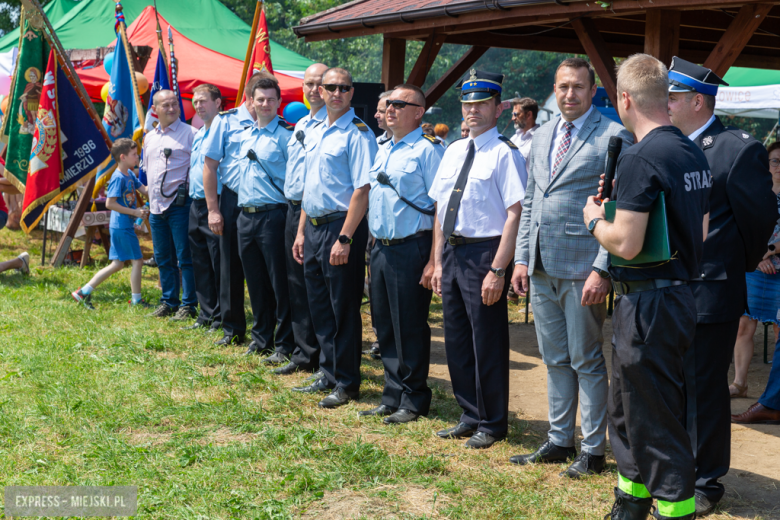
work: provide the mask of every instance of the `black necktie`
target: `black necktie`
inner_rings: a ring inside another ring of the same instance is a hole
[[[454,231],[458,210],[468,178],[468,175],[473,163],[475,152],[474,139],[469,141],[466,157],[461,171],[451,194],[446,213],[443,226],[443,232],[445,241],[447,241]]]

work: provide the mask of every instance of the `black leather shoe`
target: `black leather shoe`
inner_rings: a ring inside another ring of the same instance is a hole
[[[187,326],[181,328],[181,330],[190,331],[202,329],[207,329],[209,328],[209,324],[204,322],[196,321],[194,324]]]
[[[349,393],[340,387],[335,389],[332,393],[318,403],[318,407],[329,409],[336,408],[345,405],[350,401],[359,399],[359,392]]]
[[[384,424],[402,424],[415,421],[420,417],[420,415],[407,409],[398,409],[397,411],[383,420]]]
[[[265,364],[286,364],[289,360],[287,356],[279,352],[275,352],[261,361],[261,362]]]
[[[469,437],[474,434],[477,430],[463,422],[459,422],[455,427],[445,429],[437,432],[436,435],[440,437],[445,439],[456,438],[462,438]]]
[[[326,385],[326,381],[323,379],[319,379],[309,385],[301,387],[295,387],[292,389],[294,392],[305,393],[313,393],[322,392],[324,393],[332,391]]]
[[[517,455],[510,458],[510,462],[521,465],[525,465],[531,463],[565,462],[576,457],[576,447],[559,447],[553,443],[548,439],[533,453],[525,455]]]
[[[291,361],[285,365],[274,369],[272,371],[273,374],[282,375],[289,375],[302,370],[300,366],[295,363]]]
[[[695,493],[695,512],[698,517],[702,517],[711,514],[714,510],[718,502],[713,502],[709,500],[706,496],[700,493]]]
[[[475,449],[484,449],[489,448],[495,443],[503,439],[506,436],[495,437],[485,432],[478,431],[466,442],[464,446],[468,448]]]
[[[567,470],[558,475],[562,477],[568,477],[576,479],[586,475],[599,474],[604,471],[606,462],[605,456],[600,456],[592,455],[584,451],[577,456]]]
[[[639,498],[631,497],[629,498],[615,487],[615,493],[616,499],[613,505],[611,512],[604,517],[604,520],[647,520],[648,516],[653,508],[653,498]]]
[[[303,381],[306,382],[311,382],[316,381],[325,377],[325,376],[324,372],[320,369],[316,371],[310,376]]]
[[[372,359],[379,360],[381,359],[381,354],[378,342],[374,342],[371,346],[370,351],[370,355]]]
[[[240,345],[244,343],[244,337],[239,335],[224,335],[221,339],[215,342],[215,345],[219,346],[234,345]]]
[[[254,355],[261,355],[263,352],[257,342],[253,340],[249,344],[246,351],[244,353],[245,356]]]
[[[359,411],[358,414],[360,416],[388,416],[396,412],[396,409],[383,404],[380,404],[378,407],[368,410]]]
[[[211,326],[204,332],[210,333],[214,333],[218,332],[221,328],[221,323],[212,323]]]

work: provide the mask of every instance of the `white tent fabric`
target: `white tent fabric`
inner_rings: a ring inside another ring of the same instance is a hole
[[[765,86],[720,87],[716,100],[716,114],[744,117],[766,118],[777,120],[780,114],[780,85],[767,85]]]
[[[9,94],[11,81],[11,76],[12,76],[18,53],[18,47],[13,47],[12,49],[4,53],[0,53],[0,95],[5,96]]]

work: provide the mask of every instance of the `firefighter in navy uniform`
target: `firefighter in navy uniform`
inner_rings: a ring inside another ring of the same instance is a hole
[[[662,193],[665,199],[670,259],[618,267],[613,259],[609,269],[617,299],[613,316],[613,352],[611,386],[608,405],[610,442],[618,467],[618,479],[612,511],[606,518],[613,520],[645,520],[657,498],[656,518],[695,519],[694,482],[694,457],[685,426],[684,354],[693,340],[696,327],[695,301],[688,281],[697,277],[708,222],[710,181],[709,167],[703,153],[671,123],[667,110],[668,71],[660,61],[644,53],[628,57],[617,72],[618,113],[627,130],[636,136],[636,143],[623,153],[619,159],[613,193],[617,205],[613,222],[604,221],[605,208],[590,197],[583,211],[584,222],[602,246],[614,256],[632,260],[642,251],[651,211]]]
[[[710,70],[674,56],[669,73],[669,111],[672,122],[703,151],[709,163],[713,181],[710,198],[709,234],[705,244],[699,275],[691,285],[697,308],[697,324],[694,342],[686,354],[687,426],[696,459],[696,513],[702,515],[711,512],[724,493],[724,486],[717,481],[729,471],[731,433],[728,376],[740,319],[746,309],[747,294],[745,273],[754,270],[766,251],[766,243],[773,230],[777,217],[776,200],[768,167],[768,154],[759,141],[740,129],[724,126],[714,112],[718,85],[728,85]]]

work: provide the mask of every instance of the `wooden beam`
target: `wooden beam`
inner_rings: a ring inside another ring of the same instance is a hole
[[[580,18],[572,21],[572,25],[576,31],[577,35],[602,83],[613,106],[617,107],[616,83],[615,62],[601,35],[596,28],[591,18]]]
[[[86,184],[80,195],[67,227],[51,259],[51,265],[56,268],[61,267],[68,252],[72,241],[87,209],[92,200],[92,195],[95,184],[95,177],[93,176]]]
[[[393,88],[394,86],[404,82],[404,75],[406,40],[394,38],[385,37],[383,41],[382,78],[386,90]]]
[[[773,4],[747,4],[742,7],[704,63],[704,67],[711,69],[718,76],[723,77],[739,55],[756,30],[761,24],[773,6]]]
[[[446,37],[445,35],[438,35],[434,33],[427,38],[418,58],[406,82],[420,88],[424,85],[427,75],[431,68],[438,54],[441,49]]]
[[[448,89],[452,87],[481,56],[490,48],[485,46],[472,46],[459,60],[450,67],[440,79],[425,92],[426,102],[426,109],[430,107],[444,95]]]
[[[672,57],[679,54],[680,24],[681,12],[677,10],[657,9],[655,10],[648,10],[646,17],[645,28],[645,33],[644,52],[653,56],[662,62],[668,67],[671,63]]]

